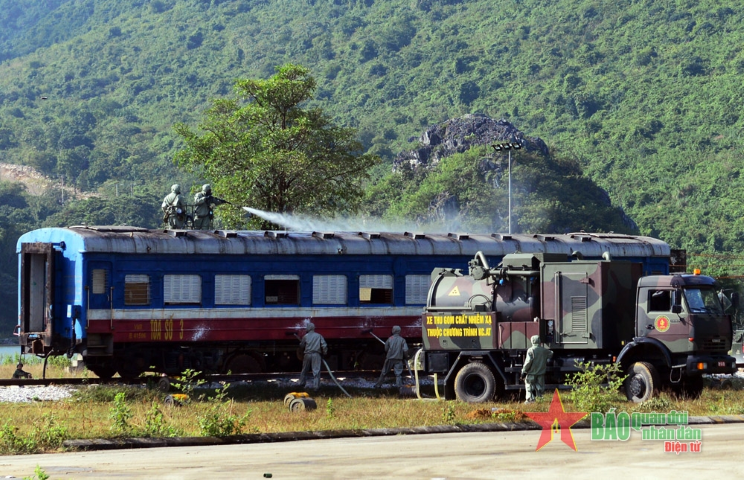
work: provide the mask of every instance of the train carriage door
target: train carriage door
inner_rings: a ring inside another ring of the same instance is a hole
[[[92,261],[87,264],[86,275],[84,282],[87,293],[88,309],[113,309],[113,286],[111,276],[111,262]]]
[[[42,340],[45,351],[38,351],[37,344],[33,343],[34,353],[43,353],[52,345],[53,325],[54,283],[54,248],[52,243],[23,243],[21,247],[21,307],[20,311],[21,323],[21,345],[28,345],[29,337]]]

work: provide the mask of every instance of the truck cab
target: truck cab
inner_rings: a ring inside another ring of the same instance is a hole
[[[639,279],[637,291],[635,333],[634,339],[625,346],[618,359],[625,367],[629,376],[626,386],[628,396],[643,401],[651,394],[650,390],[667,383],[674,389],[691,396],[697,396],[703,388],[702,374],[727,373],[735,372],[735,360],[728,355],[733,333],[731,316],[725,314],[717,293],[714,278],[697,274],[678,275],[650,276]]]

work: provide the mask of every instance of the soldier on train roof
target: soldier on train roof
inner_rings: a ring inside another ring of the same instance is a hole
[[[194,214],[194,229],[201,230],[208,230],[212,229],[212,224],[214,213],[214,207],[223,204],[230,203],[222,199],[214,196],[213,197],[210,183],[202,186],[202,191],[197,193],[194,198],[194,205],[195,209]]]
[[[171,188],[171,193],[165,197],[161,206],[164,213],[163,222],[171,229],[183,229],[186,222],[186,203],[184,198],[181,194],[181,188],[179,184],[173,184]]]

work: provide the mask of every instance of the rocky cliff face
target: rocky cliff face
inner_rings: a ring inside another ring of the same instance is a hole
[[[410,167],[414,170],[422,168],[425,175],[443,159],[451,155],[464,152],[474,146],[508,142],[519,143],[525,151],[541,154],[547,162],[551,161],[546,143],[540,137],[527,137],[506,119],[496,120],[481,114],[470,114],[459,118],[455,118],[427,128],[418,139],[417,148],[399,153],[394,161],[393,170],[402,171]],[[452,223],[452,218],[459,218],[463,211],[456,194],[444,191],[432,199],[427,220],[435,219]],[[489,174],[495,186],[499,187],[501,176],[507,173],[502,171],[503,163],[496,158],[501,156],[487,156],[479,160],[478,168],[483,175]],[[594,184],[592,201],[612,208],[611,200],[606,191]],[[577,230],[574,225],[563,223],[563,219],[557,217],[550,231],[555,232],[565,232]],[[620,209],[620,219],[629,232],[635,232],[639,227]],[[526,188],[518,185],[517,189]],[[411,141],[417,140],[412,136]]]
[[[407,163],[414,169],[422,167],[426,168],[435,166],[441,159],[456,153],[461,153],[476,145],[488,145],[501,142],[512,142],[519,143],[526,151],[539,152],[548,157],[548,148],[544,141],[538,137],[527,137],[506,119],[495,120],[485,115],[479,114],[471,114],[458,118],[454,118],[428,128],[418,139],[420,145],[416,149],[399,153],[394,162],[394,170]]]

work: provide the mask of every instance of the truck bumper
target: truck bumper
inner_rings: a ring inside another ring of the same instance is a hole
[[[686,370],[689,375],[698,373],[703,374],[731,374],[737,371],[736,358],[726,355],[688,355],[686,362]]]

